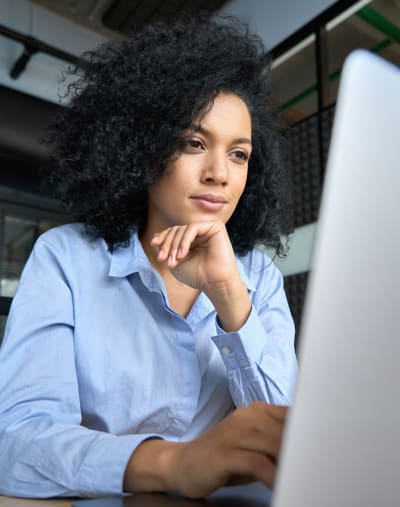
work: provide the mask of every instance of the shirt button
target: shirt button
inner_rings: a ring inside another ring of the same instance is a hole
[[[227,346],[223,346],[221,349],[222,354],[225,355],[229,355],[231,353],[231,349]]]

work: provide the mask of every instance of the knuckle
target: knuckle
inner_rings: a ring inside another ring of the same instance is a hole
[[[249,456],[248,463],[249,469],[252,473],[256,474],[260,472],[261,471],[269,471],[273,469],[273,465],[271,461],[265,455],[259,454],[253,454]]]

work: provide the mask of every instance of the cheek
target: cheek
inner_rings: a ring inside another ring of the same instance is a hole
[[[156,185],[154,185],[148,189],[148,201],[151,203],[157,202],[159,194],[159,187],[157,183]]]
[[[247,179],[243,180],[245,181],[241,180],[239,185],[238,188],[237,198],[236,200],[235,207],[237,206],[244,192],[246,187],[246,183]]]
[[[237,184],[237,190],[239,195],[238,199],[241,196],[245,189],[247,181],[247,169],[245,172],[238,177]]]
[[[154,207],[161,208],[165,206],[169,199],[168,190],[168,186],[161,180],[148,189],[148,201],[149,205]]]

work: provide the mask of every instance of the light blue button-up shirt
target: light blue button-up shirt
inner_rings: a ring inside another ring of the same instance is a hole
[[[185,319],[170,309],[163,279],[150,265],[136,234],[128,248],[120,248],[111,254],[103,240],[91,241],[81,233],[82,224],[71,224],[50,230],[39,238],[25,267],[10,311],[0,355],[0,494],[31,497],[108,495],[122,493],[123,474],[131,454],[139,443],[150,437],[159,437],[174,441],[186,441],[194,438],[223,419],[234,407],[261,400],[277,404],[290,404],[296,373],[296,362],[293,345],[294,327],[283,290],[281,274],[264,253],[256,249],[237,260],[242,279],[246,283],[253,306],[248,320],[238,332],[226,333],[218,326],[214,307],[204,294],[200,294]]]

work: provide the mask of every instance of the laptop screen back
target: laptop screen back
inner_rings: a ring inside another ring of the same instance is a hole
[[[276,490],[273,500],[274,507],[312,506],[339,507],[389,506],[400,505],[400,190],[400,73],[398,69],[366,51],[358,50],[349,57],[344,67],[337,106],[314,254],[313,268],[308,287],[300,339],[300,370],[295,401],[287,426]]]

